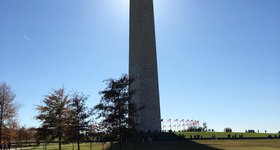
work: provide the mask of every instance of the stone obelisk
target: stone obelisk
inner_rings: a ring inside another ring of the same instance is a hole
[[[149,131],[160,131],[161,129],[160,101],[159,96],[158,73],[157,64],[156,43],[155,36],[155,28],[154,17],[153,0],[130,0],[130,22],[129,61],[129,76],[135,78],[135,80],[130,87],[131,90],[135,90],[135,93],[132,97],[132,102],[136,103],[139,106],[143,106],[143,109],[138,112],[138,117],[137,121],[139,125],[139,130],[146,132]]]

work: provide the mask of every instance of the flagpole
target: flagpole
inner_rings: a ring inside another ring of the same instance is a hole
[[[178,118],[177,120],[177,133],[178,131]]]
[[[165,120],[161,119],[162,125],[162,130],[164,130],[164,121]]]
[[[170,129],[172,132],[172,120],[170,118]]]

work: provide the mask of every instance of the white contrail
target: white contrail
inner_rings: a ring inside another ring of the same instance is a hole
[[[25,40],[32,41],[29,37],[23,35],[23,37]]]

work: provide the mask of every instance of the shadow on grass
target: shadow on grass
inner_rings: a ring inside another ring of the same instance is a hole
[[[197,142],[185,139],[185,137],[181,135],[176,135],[176,134],[172,132],[166,133],[168,132],[161,132],[159,133],[149,133],[141,134],[139,139],[133,142],[123,142],[122,145],[122,150],[219,150],[221,149],[214,148],[207,145],[205,145],[198,143]],[[119,145],[118,143],[114,143],[110,145],[110,147],[106,149],[109,150],[119,150]]]
[[[219,149],[200,144],[193,141],[153,141],[151,142],[127,142],[122,144],[122,150],[221,150]],[[119,150],[119,144],[117,143],[115,143],[105,150]]]

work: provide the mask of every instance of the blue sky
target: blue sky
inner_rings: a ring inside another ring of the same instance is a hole
[[[226,127],[230,127],[235,131],[242,131],[249,129],[272,132],[279,131],[280,93],[280,0],[154,0],[155,10],[158,61],[162,118],[166,120],[170,118],[193,119],[208,123],[208,127],[221,131]],[[19,114],[19,120],[22,125],[33,126],[38,126],[38,122],[33,118],[37,113],[35,109],[40,103],[45,95],[53,88],[65,87],[68,91],[76,89],[90,95],[88,103],[89,108],[96,104],[100,98],[98,92],[106,87],[102,81],[111,77],[118,77],[122,74],[128,72],[128,34],[129,4],[128,0],[40,0],[0,0],[0,62],[1,66],[0,81],[9,83],[17,96],[16,101],[22,105]]]

